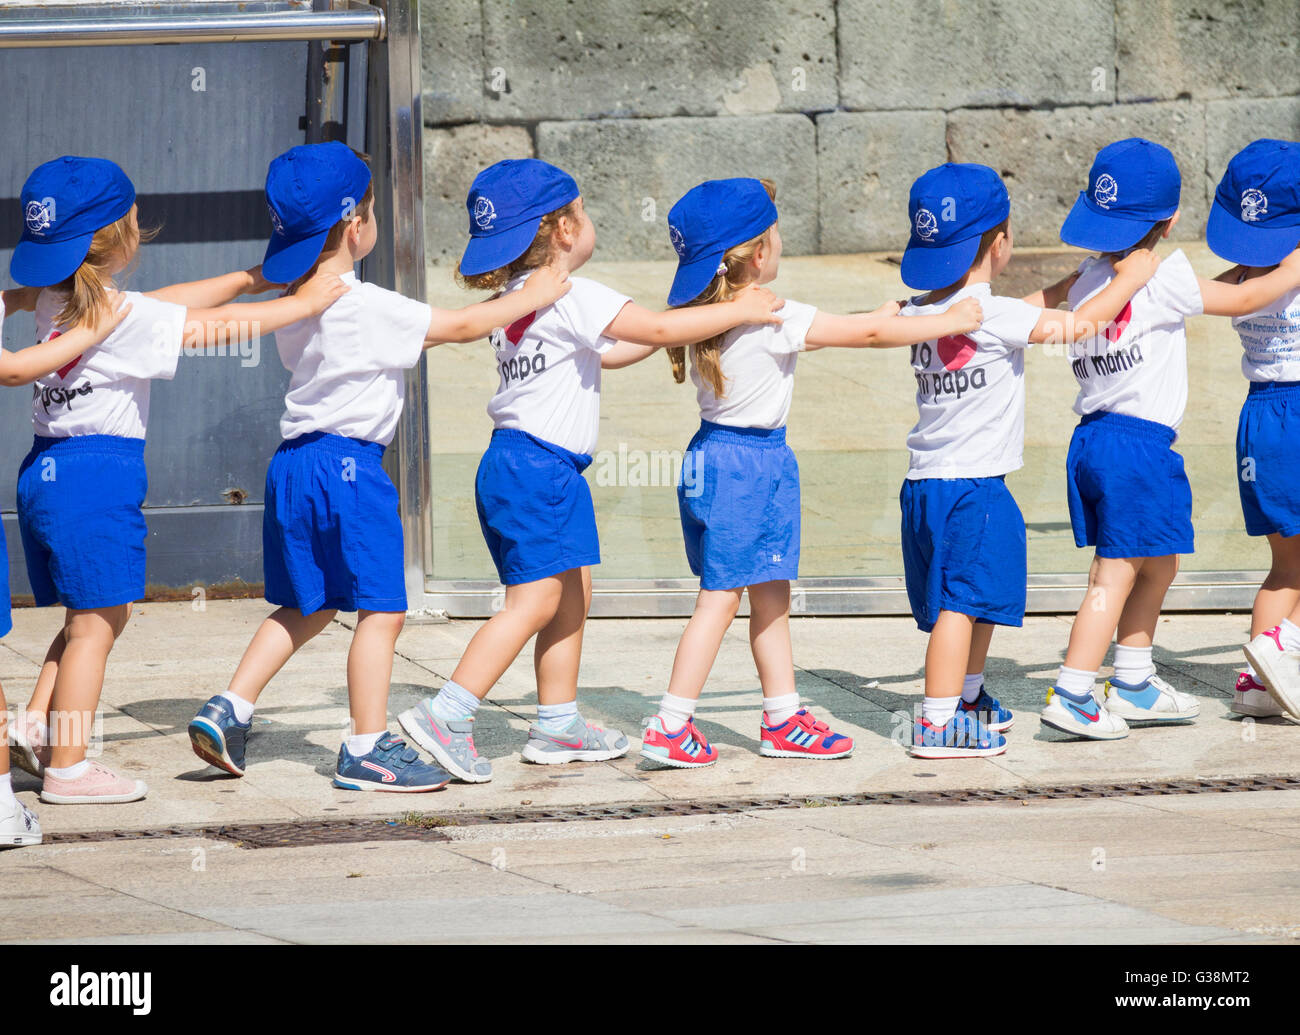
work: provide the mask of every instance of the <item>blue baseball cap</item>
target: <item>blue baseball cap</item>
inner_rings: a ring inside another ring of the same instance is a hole
[[[525,253],[535,238],[543,216],[565,206],[580,196],[577,184],[571,176],[555,166],[537,159],[511,159],[498,162],[479,173],[474,180],[467,198],[470,239],[459,265],[462,275],[485,273],[506,266]]]
[[[135,188],[120,167],[110,160],[65,155],[37,167],[27,179],[20,194],[25,227],[11,257],[10,274],[16,282],[29,286],[48,286],[62,282],[72,275],[86,258],[94,233],[127,215],[135,201]]]
[[[268,168],[265,191],[273,229],[262,264],[263,276],[271,283],[291,283],[306,274],[318,259],[329,232],[340,221],[354,214],[371,183],[371,169],[346,145],[337,141],[296,146],[275,158]]]
[[[671,207],[667,218],[670,240],[678,256],[678,266],[667,300],[671,306],[684,304],[699,296],[718,273],[720,264],[727,250],[758,237],[778,220],[777,210],[761,181],[750,177],[706,181],[691,189]]]
[[[971,268],[977,255],[981,236],[1010,217],[1010,200],[1006,187],[996,172],[987,166],[973,163],[946,163],[926,172],[913,183],[909,196],[910,237],[901,264],[901,278],[911,289],[932,290],[952,285]]]
[[[1249,266],[1270,266],[1279,262],[1300,244],[1300,143],[1266,139],[1253,142],[1232,158],[1216,191],[1207,224],[1207,243],[1216,254],[1231,262]]]
[[[1171,217],[1179,209],[1181,177],[1173,155],[1167,148],[1143,138],[1129,138],[1108,145],[1099,151],[1090,169],[1088,187],[1081,192],[1061,228],[1060,237],[1065,244],[1099,252],[1119,252],[1134,246],[1160,221]]]

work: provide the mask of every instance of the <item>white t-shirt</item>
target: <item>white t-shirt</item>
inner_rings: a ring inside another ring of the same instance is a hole
[[[404,399],[405,371],[418,363],[433,314],[430,305],[360,280],[351,271],[340,278],[351,288],[319,315],[284,327],[275,334],[279,357],[291,376],[280,425],[283,439],[292,439],[313,432],[323,432],[388,445],[394,436]]]
[[[817,311],[815,307],[788,300],[778,314],[783,320],[782,325],[746,325],[732,329],[725,334],[720,349],[720,365],[724,380],[724,397],[719,399],[692,365],[691,371],[702,418],[713,423],[732,426],[771,429],[786,425],[792,400],[794,371],[798,353],[804,349],[806,336]]]
[[[967,296],[978,298],[985,317],[980,329],[968,335],[949,336],[911,347],[912,363],[918,387],[916,398],[919,419],[906,440],[911,455],[907,479],[988,477],[1004,475],[1023,466],[1024,409],[1024,351],[1042,310],[1018,299],[993,295],[989,283],[968,285],[941,302],[927,305],[912,302],[902,308],[901,315],[928,315],[942,312]]]
[[[92,347],[63,368],[36,381],[33,386],[33,423],[37,435],[58,438],[98,434],[145,439],[148,422],[151,378],[173,379],[183,343],[187,307],[124,291],[123,300],[133,306],[131,313],[103,342]],[[37,338],[42,343],[62,332],[53,322],[66,298],[51,288],[39,294],[35,311]]]
[[[597,444],[601,377],[601,357],[616,341],[603,332],[631,298],[587,278],[570,277],[571,290],[557,301],[491,334],[500,376],[499,387],[486,408],[496,428],[521,430],[576,454],[590,454]],[[505,293],[520,289],[528,275],[522,274],[506,285]]]
[[[1123,414],[1177,428],[1183,417],[1188,395],[1185,318],[1202,313],[1202,300],[1197,278],[1183,251],[1177,250],[1161,262],[1151,280],[1135,293],[1104,333],[1069,346],[1073,372],[1081,388],[1073,408],[1080,416],[1100,411]],[[1073,311],[1113,280],[1113,269],[1108,261],[1092,256],[1079,266],[1080,275],[1068,293],[1069,306]]]
[[[1240,336],[1243,349],[1242,372],[1248,380],[1258,382],[1300,381],[1300,289],[1296,289],[1267,307],[1249,315],[1233,318],[1232,325]]]

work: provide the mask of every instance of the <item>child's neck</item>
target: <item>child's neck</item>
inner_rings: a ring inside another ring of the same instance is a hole
[[[354,255],[350,248],[345,246],[337,249],[321,258],[316,267],[317,272],[333,273],[340,276],[346,273],[354,272],[356,264],[363,256]]]
[[[943,300],[968,287],[979,284],[991,284],[992,276],[992,269],[986,261],[971,269],[959,280],[950,286],[929,292],[923,299],[923,304],[932,304]]]

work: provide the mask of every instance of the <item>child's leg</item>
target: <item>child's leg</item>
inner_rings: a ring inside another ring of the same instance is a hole
[[[66,644],[58,665],[51,698],[51,770],[66,770],[84,761],[95,714],[100,700],[107,659],[116,639],[124,629],[130,617],[130,603],[112,607],[82,610],[69,609],[65,628]]]
[[[714,663],[726,632],[739,611],[744,587],[724,590],[699,590],[693,613],[684,630],[676,652],[667,690],[667,695],[682,702],[698,700]],[[680,726],[692,713],[688,711],[675,726]]]
[[[47,651],[27,708],[28,714],[39,717],[41,721],[48,723],[48,717],[55,680],[67,641],[67,630],[71,617],[71,612],[66,612],[64,625],[55,635]]]
[[[1134,587],[1144,559],[1125,559],[1094,557],[1089,574],[1088,588],[1072,627],[1064,666],[1076,672],[1092,673],[1093,679],[1103,663],[1130,594]]]
[[[1114,663],[1115,675],[1107,684],[1106,705],[1110,712],[1128,721],[1158,722],[1188,720],[1199,714],[1199,705],[1195,698],[1176,689],[1157,677],[1152,657],[1152,646],[1156,627],[1167,591],[1178,571],[1179,559],[1177,555],[1143,559],[1131,592],[1120,616],[1117,628],[1118,636]]]
[[[539,704],[545,708],[570,704],[576,701],[583,635],[591,598],[590,567],[581,567],[561,574],[561,594],[553,617],[538,631],[535,644],[534,663]]]
[[[263,621],[246,649],[230,682],[227,693],[253,705],[270,681],[297,650],[325,628],[332,620],[336,612],[332,610],[320,610],[305,616],[298,610],[281,606]],[[351,654],[349,660],[349,674],[351,674]]]
[[[12,788],[9,758],[9,733],[12,721],[4,695],[0,689],[0,846],[31,845],[41,843],[41,830],[35,816],[16,799]]]
[[[972,616],[948,610],[941,610],[931,632],[925,660],[925,686],[924,717],[935,726],[945,726],[955,713],[972,657],[977,623]],[[983,649],[987,653],[987,642]]]
[[[1279,625],[1284,618],[1294,622],[1293,612],[1300,608],[1300,535],[1285,538],[1275,533],[1267,536],[1272,555],[1271,569],[1255,598],[1252,615],[1251,638]]]
[[[1118,644],[1125,647],[1150,649],[1166,594],[1179,568],[1179,559],[1177,555],[1143,559],[1128,597],[1117,622]]]
[[[798,697],[796,693],[789,622],[790,584],[788,580],[777,580],[749,587],[750,608],[749,639],[764,697],[764,709],[773,725],[778,725],[798,710]]]
[[[451,682],[464,689],[481,701],[514,661],[530,639],[548,625],[556,615],[564,594],[564,577],[568,572],[532,582],[507,586],[503,608],[476,632],[452,675]]]
[[[404,625],[405,613],[359,610],[347,661],[347,671],[352,737],[371,739],[370,745],[351,744],[349,748],[355,754],[365,754],[373,745],[373,740],[388,729],[388,703],[396,641]]]

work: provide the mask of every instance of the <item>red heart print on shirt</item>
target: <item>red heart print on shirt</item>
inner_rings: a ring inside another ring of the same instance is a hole
[[[510,325],[506,328],[505,333],[507,338],[512,345],[518,345],[524,334],[528,328],[534,321],[536,317],[536,312],[532,312],[521,318]]]
[[[1112,343],[1116,342],[1121,336],[1131,320],[1132,310],[1131,302],[1128,302],[1123,308],[1112,323],[1104,329],[1104,334],[1108,341]]]
[[[80,362],[85,353],[79,355],[62,367],[58,368],[57,372],[61,379],[65,379],[70,371]],[[62,332],[58,331],[52,332],[47,340],[52,340],[60,336]]]
[[[947,370],[957,370],[963,368],[975,354],[977,349],[976,341],[965,335],[953,335],[939,338],[937,342],[939,356]]]

